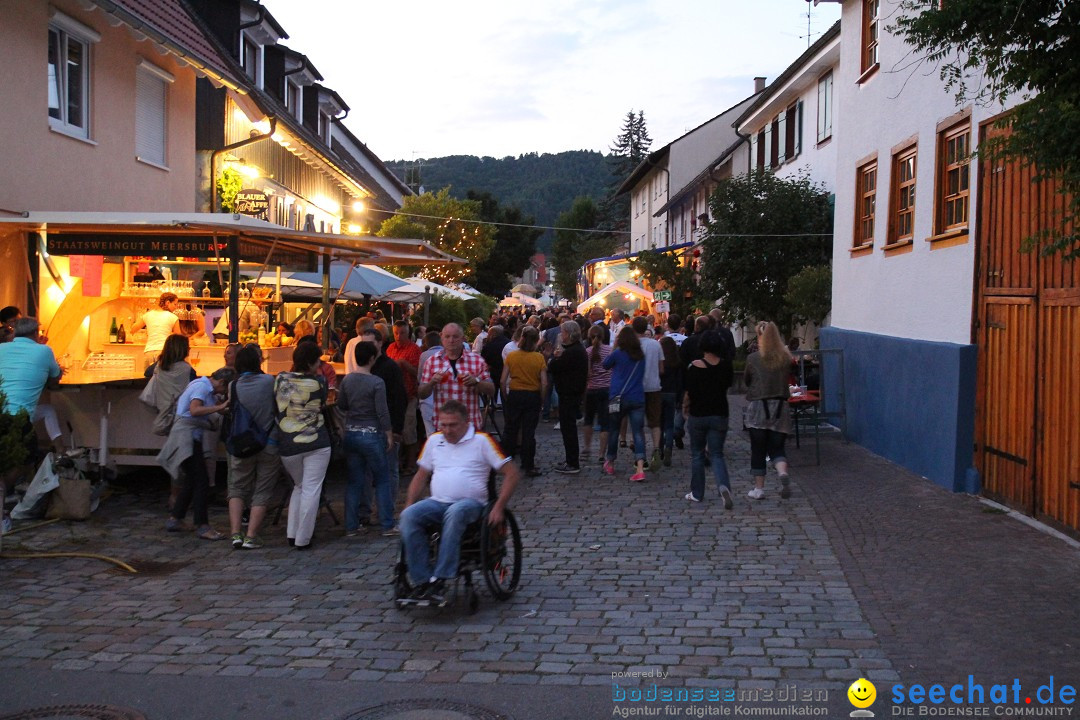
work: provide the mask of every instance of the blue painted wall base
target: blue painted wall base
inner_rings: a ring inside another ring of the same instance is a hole
[[[977,346],[915,340],[828,327],[820,330],[821,349],[839,349],[843,350],[844,388],[846,403],[843,429],[847,438],[951,491],[977,493],[981,484],[973,460]],[[836,379],[827,378],[827,387],[836,388]]]

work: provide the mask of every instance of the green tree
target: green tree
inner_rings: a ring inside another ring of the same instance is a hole
[[[384,221],[377,235],[381,237],[418,239],[426,241],[439,249],[468,261],[468,265],[427,265],[409,270],[420,272],[423,276],[439,283],[469,281],[476,264],[487,258],[494,244],[495,226],[480,221],[480,203],[473,200],[460,200],[451,197],[447,187],[437,192],[405,197],[400,213]]]
[[[825,265],[809,266],[804,268],[789,279],[785,300],[795,323],[811,322],[820,326],[831,310],[831,266]]]
[[[655,250],[647,250],[639,253],[630,264],[631,270],[640,270],[642,276],[653,290],[668,289],[672,291],[671,306],[672,311],[684,316],[692,309],[695,286],[694,270],[683,264],[677,255],[671,252],[662,252]]]
[[[631,109],[626,115],[621,128],[610,150],[609,163],[611,170],[611,182],[607,196],[600,205],[601,215],[597,227],[614,231],[628,231],[630,208],[630,193],[616,195],[616,191],[637,166],[647,157],[652,141],[648,133],[643,111],[635,112]]]
[[[618,242],[610,233],[595,231],[601,213],[595,201],[586,195],[575,199],[571,209],[561,214],[556,223],[560,229],[555,232],[552,254],[552,262],[555,272],[555,285],[560,297],[576,298],[577,272],[586,261],[611,254]]]
[[[512,276],[519,276],[529,267],[530,259],[536,252],[536,243],[542,231],[527,226],[535,225],[535,219],[530,216],[525,216],[519,208],[513,206],[501,207],[497,199],[490,193],[470,190],[466,198],[480,204],[479,214],[482,219],[494,223],[500,223],[496,227],[493,249],[486,258],[475,265],[473,275],[474,287],[484,293],[497,298],[504,296],[512,286]]]
[[[724,179],[710,197],[711,220],[706,223],[700,287],[705,296],[720,299],[722,311],[730,321],[743,323],[755,319],[773,320],[787,333],[791,328],[794,314],[785,299],[791,277],[806,267],[828,264],[831,256],[833,207],[830,195],[822,186],[814,186],[805,174],[792,178],[778,178],[766,170]]]
[[[1027,100],[1003,118],[1002,125],[1010,130],[983,143],[978,151],[989,158],[1016,159],[1033,163],[1039,179],[1060,178],[1061,190],[1070,199],[1059,229],[1029,240],[1029,248],[1042,240],[1045,254],[1061,251],[1069,258],[1080,256],[1080,241],[1075,230],[1080,212],[1080,32],[1080,3],[1054,0],[900,0],[900,11],[892,28],[928,62],[937,65],[948,90],[955,92],[958,104],[970,102],[996,105],[1011,97]]]

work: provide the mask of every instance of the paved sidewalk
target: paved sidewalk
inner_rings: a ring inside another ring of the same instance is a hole
[[[396,542],[373,533],[348,541],[323,513],[310,553],[287,549],[282,527],[268,532],[264,550],[246,551],[163,532],[165,486],[161,481],[129,482],[88,523],[51,525],[5,538],[4,550],[98,552],[128,561],[167,563],[162,572],[129,576],[90,559],[0,560],[0,666],[10,681],[0,685],[0,712],[55,703],[101,701],[85,695],[95,688],[117,703],[129,692],[157,717],[191,717],[165,700],[211,677],[220,708],[250,707],[252,693],[275,701],[259,710],[262,717],[291,717],[283,698],[304,697],[308,687],[329,693],[308,717],[336,717],[393,697],[460,697],[520,718],[607,717],[612,714],[613,673],[654,671],[671,687],[827,690],[832,711],[851,711],[843,692],[860,675],[874,680],[882,697],[893,683],[962,681],[972,672],[989,684],[1019,678],[1033,688],[1051,676],[1076,685],[1078,670],[1080,551],[965,496],[951,494],[832,435],[822,440],[822,464],[815,467],[812,444],[791,452],[794,497],[780,501],[773,476],[765,500],[749,501],[748,440],[735,430],[726,443],[736,508],[726,513],[708,481],[705,503],[688,503],[689,451],[676,451],[674,464],[639,484],[629,484],[630,451],[621,451],[618,477],[603,477],[595,461],[576,477],[552,473],[525,482],[512,504],[523,526],[525,570],[518,595],[503,604],[482,596],[480,611],[470,616],[463,604],[446,610],[399,612],[388,602]],[[545,469],[562,460],[559,433],[541,424],[539,459]],[[538,701],[555,684],[563,704]],[[133,687],[161,687],[161,695],[134,693]],[[340,501],[343,486],[336,481],[329,494]]]

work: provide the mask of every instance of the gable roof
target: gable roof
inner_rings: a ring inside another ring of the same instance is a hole
[[[781,88],[821,51],[840,36],[841,21],[837,20],[829,29],[777,77],[765,89],[745,111],[735,120],[734,124],[737,128],[756,111],[778,93]]]
[[[94,4],[104,12],[117,18],[137,32],[142,34],[192,66],[196,72],[241,93],[245,92],[231,65],[183,6],[179,0],[95,0]]]

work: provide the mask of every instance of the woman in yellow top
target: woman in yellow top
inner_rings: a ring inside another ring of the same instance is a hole
[[[536,328],[528,326],[523,329],[517,350],[510,352],[505,359],[501,382],[504,405],[505,426],[502,436],[503,451],[508,455],[517,455],[520,465],[530,478],[543,474],[535,465],[536,442],[535,435],[541,408],[541,401],[548,384],[546,359],[537,349],[540,334]]]

